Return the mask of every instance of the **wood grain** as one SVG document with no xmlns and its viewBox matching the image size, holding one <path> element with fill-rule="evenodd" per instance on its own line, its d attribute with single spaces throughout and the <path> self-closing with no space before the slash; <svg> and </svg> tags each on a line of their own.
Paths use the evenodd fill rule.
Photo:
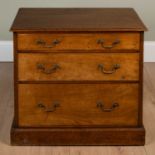
<svg viewBox="0 0 155 155">
<path fill-rule="evenodd" d="M 96 125 L 105 126 L 114 126 L 112 127 L 121 126 L 136 126 L 138 122 L 138 88 L 138 84 L 76 84 L 19 84 L 18 87 L 18 91 L 19 99 L 18 97 L 19 107 L 18 111 L 19 113 L 19 126 L 33 127 L 37 127 L 41 126 L 45 127 L 69 125 L 70 126 L 76 126 L 80 127 L 81 125 L 86 126 L 98 126 Z M 97 106 L 97 102 L 101 102 L 104 104 L 104 108 L 107 109 L 111 108 L 113 103 L 117 103 L 120 105 L 114 109 L 110 112 L 105 112 Z M 46 112 L 44 108 L 39 108 L 37 104 L 41 103 L 45 105 L 47 109 L 50 109 L 55 102 L 60 103 L 60 107 L 58 107 L 52 112 Z"/>
<path fill-rule="evenodd" d="M 140 33 L 136 32 L 124 32 L 126 33 L 119 32 L 115 32 L 107 33 L 109 32 L 95 33 L 77 33 L 72 33 L 23 33 L 19 33 L 17 37 L 18 45 L 17 49 L 23 51 L 21 50 L 39 51 L 54 52 L 58 52 L 61 50 L 66 50 L 63 52 L 71 52 L 68 50 L 73 50 L 79 52 L 81 52 L 78 50 L 86 50 L 90 51 L 95 50 L 101 50 L 101 52 L 108 49 L 109 50 L 120 50 L 130 50 L 130 52 L 134 52 L 131 50 L 139 50 L 140 46 Z M 108 47 L 112 45 L 112 44 L 119 39 L 120 43 L 112 46 L 112 48 L 106 48 L 108 45 Z M 39 45 L 38 46 L 37 41 L 41 41 L 45 42 L 45 45 Z M 103 46 L 105 46 L 105 48 L 100 44 L 98 44 L 98 40 L 102 40 L 104 41 Z M 53 45 L 52 42 L 54 41 L 57 40 L 61 42 L 56 45 Z"/>
<path fill-rule="evenodd" d="M 127 53 L 122 54 L 118 53 L 108 54 L 109 53 L 95 54 L 92 53 L 88 54 L 71 54 L 73 53 L 67 54 L 63 53 L 59 54 L 54 54 L 56 53 L 50 54 L 33 54 L 21 53 L 23 54 L 18 54 L 18 80 L 21 81 L 138 81 L 139 79 L 139 53 L 135 53 L 131 54 Z M 52 69 L 55 64 L 59 65 L 60 68 L 57 69 L 49 74 L 44 73 L 44 70 L 40 69 L 37 68 L 38 64 L 43 64 L 45 68 L 45 71 L 50 71 L 50 69 Z M 121 65 L 120 66 L 120 68 L 115 71 L 111 74 L 106 74 L 102 72 L 103 70 L 108 71 L 112 71 L 113 66 L 117 64 Z M 99 64 L 104 65 L 103 69 L 99 68 Z"/>
<path fill-rule="evenodd" d="M 147 29 L 142 22 L 136 13 L 132 8 L 51 8 L 21 8 L 18 13 L 11 28 L 12 31 L 46 31 L 80 31 L 134 31 L 143 31 L 147 30 Z"/>
<path fill-rule="evenodd" d="M 29 145 L 33 146 L 37 144 L 38 145 L 55 145 L 53 146 L 62 145 L 60 146 L 73 145 L 89 145 L 87 146 L 96 145 L 100 146 L 103 145 L 112 145 L 116 146 L 118 145 L 122 145 L 122 146 L 127 144 L 130 145 L 144 145 L 145 139 L 145 133 L 144 128 L 140 127 L 142 128 L 91 128 L 93 129 L 87 128 L 50 128 L 46 129 L 42 128 L 38 129 L 34 128 L 26 128 L 28 129 L 22 128 L 12 128 L 12 138 L 11 136 L 12 141 L 12 145 Z"/>
<path fill-rule="evenodd" d="M 76 145 L 82 144 L 83 145 L 117 145 L 144 145 L 145 141 L 145 132 L 142 121 L 142 101 L 143 61 L 143 33 L 146 28 L 133 9 L 41 9 L 20 9 L 18 14 L 11 29 L 14 33 L 15 73 L 15 120 L 11 132 L 11 140 L 12 144 L 30 145 L 34 142 L 38 145 L 48 144 L 65 145 L 71 144 Z M 121 78 L 115 74 L 114 78 L 106 78 L 102 80 L 98 79 L 98 72 L 94 70 L 94 64 L 101 74 L 113 74 L 122 71 Z M 55 82 L 53 79 L 47 80 L 49 78 L 42 78 L 42 74 L 61 73 L 63 66 L 66 73 L 58 74 L 55 78 Z M 26 78 L 31 74 L 30 78 L 19 82 L 19 68 L 23 78 L 27 74 Z M 71 140 L 66 132 L 74 134 L 75 138 Z M 106 61 L 107 64 L 98 64 L 97 60 Z M 120 70 L 122 66 L 130 72 L 123 72 L 124 70 Z M 98 139 L 101 133 L 105 133 L 102 136 L 106 138 Z M 98 101 L 98 98 L 106 98 L 105 101 Z M 35 68 L 41 75 L 41 81 L 38 72 L 36 75 Z M 125 80 L 121 80 L 127 78 L 122 75 L 125 74 L 129 79 Z M 49 134 L 48 139 L 43 140 L 42 137 L 47 137 Z M 91 135 L 84 139 L 83 135 Z M 53 63 L 55 60 L 62 64 Z M 115 60 L 120 62 L 122 64 L 117 64 Z M 68 71 L 70 66 L 73 66 L 70 71 Z M 29 57 L 28 53 L 34 53 Z M 112 101 L 117 99 L 119 103 Z M 96 105 L 94 111 L 94 103 L 98 103 Z M 87 127 L 89 132 L 83 129 Z M 104 38 L 97 39 L 102 35 Z M 60 101 L 56 100 L 59 96 Z M 23 55 L 23 59 L 19 58 Z M 24 61 L 27 56 L 26 63 Z M 129 56 L 131 59 L 129 64 Z M 39 62 L 40 60 L 47 62 Z M 56 79 L 60 76 L 60 80 Z M 67 107 L 71 107 L 69 111 Z M 53 113 L 53 117 L 49 114 Z M 75 127 L 75 130 L 70 129 Z M 30 66 L 27 68 L 23 67 Z"/>
</svg>

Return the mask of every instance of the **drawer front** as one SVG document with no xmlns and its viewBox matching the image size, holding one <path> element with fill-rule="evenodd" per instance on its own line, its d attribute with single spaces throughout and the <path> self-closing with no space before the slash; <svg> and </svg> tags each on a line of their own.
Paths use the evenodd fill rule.
<svg viewBox="0 0 155 155">
<path fill-rule="evenodd" d="M 53 53 L 53 54 L 48 53 L 44 54 L 20 53 L 18 56 L 18 80 L 23 81 L 78 81 L 85 80 L 89 81 L 94 80 L 99 81 L 106 81 L 113 80 L 117 81 L 119 80 L 123 81 L 128 80 L 139 80 L 139 53 L 126 53 L 122 54 L 118 53 L 111 53 L 83 54 L 85 53 L 77 54 L 72 54 L 70 53 L 66 54 L 62 53 L 57 54 Z"/>
<path fill-rule="evenodd" d="M 81 125 L 85 126 L 90 125 L 116 126 L 136 126 L 138 121 L 138 84 L 132 84 L 134 83 L 130 84 L 70 84 L 19 84 L 18 89 L 19 93 L 18 98 L 19 126 L 24 126 L 26 127 L 31 126 L 35 127 L 44 126 L 53 126 L 51 125 L 60 126 L 75 126 Z"/>
<path fill-rule="evenodd" d="M 87 50 L 85 51 L 94 50 L 138 50 L 140 46 L 140 33 L 136 32 L 126 32 L 124 33 L 97 33 L 87 34 L 89 33 L 83 34 L 78 33 L 66 34 L 61 33 L 57 34 L 45 34 L 41 33 L 25 34 L 18 34 L 17 41 L 18 39 L 18 50 L 42 51 L 46 51 L 57 52 L 60 50 L 65 50 L 63 51 L 69 52 L 69 50 L 75 50 L 79 52 L 81 52 L 78 50 Z"/>
</svg>

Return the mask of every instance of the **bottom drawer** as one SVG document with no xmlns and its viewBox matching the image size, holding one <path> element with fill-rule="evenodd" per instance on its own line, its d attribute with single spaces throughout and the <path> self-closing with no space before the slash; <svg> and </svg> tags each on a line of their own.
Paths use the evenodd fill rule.
<svg viewBox="0 0 155 155">
<path fill-rule="evenodd" d="M 136 126 L 138 123 L 138 89 L 139 89 L 138 84 L 133 83 L 127 84 L 112 84 L 109 83 L 105 84 L 18 84 L 18 120 L 19 126 L 29 127 L 30 126 L 36 127 L 63 126 Z"/>
</svg>

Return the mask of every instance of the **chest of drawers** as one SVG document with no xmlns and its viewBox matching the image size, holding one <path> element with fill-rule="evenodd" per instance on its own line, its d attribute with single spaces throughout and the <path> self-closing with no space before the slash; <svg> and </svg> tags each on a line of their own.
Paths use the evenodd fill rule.
<svg viewBox="0 0 155 155">
<path fill-rule="evenodd" d="M 14 38 L 14 56 L 15 106 L 14 120 L 11 131 L 11 143 L 14 145 L 144 145 L 145 141 L 145 132 L 142 121 L 143 63 L 143 35 L 146 28 L 141 21 L 133 9 L 53 9 L 25 8 L 20 9 L 11 28 Z"/>
</svg>

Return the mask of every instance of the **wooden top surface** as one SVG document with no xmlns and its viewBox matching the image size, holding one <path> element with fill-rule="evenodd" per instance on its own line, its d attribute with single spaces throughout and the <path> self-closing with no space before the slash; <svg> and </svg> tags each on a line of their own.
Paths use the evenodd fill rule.
<svg viewBox="0 0 155 155">
<path fill-rule="evenodd" d="M 143 31 L 147 30 L 145 26 L 140 19 L 136 13 L 132 8 L 78 8 L 62 8 L 64 9 L 56 8 L 20 8 L 17 15 L 11 28 L 12 31 Z"/>
</svg>

